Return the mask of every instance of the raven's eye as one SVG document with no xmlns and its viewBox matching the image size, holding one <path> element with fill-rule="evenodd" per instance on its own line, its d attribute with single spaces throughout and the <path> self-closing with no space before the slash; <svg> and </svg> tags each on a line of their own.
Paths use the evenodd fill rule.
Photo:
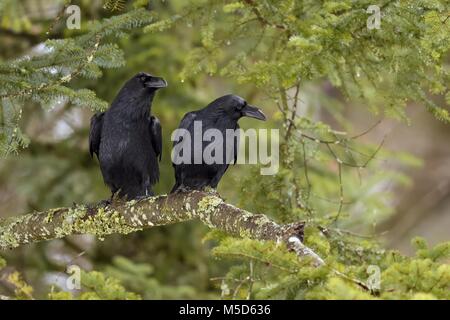
<svg viewBox="0 0 450 320">
<path fill-rule="evenodd" d="M 238 104 L 236 108 L 237 108 L 238 111 L 242 110 L 245 106 L 247 104 L 245 103 L 243 104 Z"/>
<path fill-rule="evenodd" d="M 143 76 L 140 77 L 140 81 L 143 82 L 145 82 L 147 77 L 143 75 Z"/>
</svg>

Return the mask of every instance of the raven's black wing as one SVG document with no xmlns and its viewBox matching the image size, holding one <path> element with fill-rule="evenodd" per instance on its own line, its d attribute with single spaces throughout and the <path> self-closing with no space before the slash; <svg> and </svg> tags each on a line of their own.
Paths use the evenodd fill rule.
<svg viewBox="0 0 450 320">
<path fill-rule="evenodd" d="M 94 153 L 98 156 L 99 156 L 99 151 L 101 136 L 102 129 L 103 123 L 103 119 L 104 113 L 96 113 L 91 119 L 90 125 L 89 140 L 89 151 L 92 158 Z"/>
<path fill-rule="evenodd" d="M 227 170 L 230 164 L 236 165 L 237 161 L 239 148 L 240 134 L 238 131 L 238 135 L 233 136 L 233 140 L 231 141 L 226 141 L 226 143 L 232 143 L 233 145 L 233 154 L 226 154 L 225 159 L 224 157 L 225 163 L 222 165 L 217 166 L 218 169 L 215 175 L 212 179 L 211 181 L 211 185 L 213 188 L 217 188 L 217 186 L 223 176 Z M 228 151 L 228 146 L 224 144 L 224 149 Z M 240 129 L 238 124 L 235 129 L 239 131 Z"/>
<path fill-rule="evenodd" d="M 236 130 L 238 131 L 238 135 L 235 136 L 233 146 L 234 144 L 234 149 L 233 147 L 234 153 L 234 160 L 233 164 L 234 166 L 237 162 L 239 148 L 240 140 L 240 129 L 239 125 L 236 125 L 235 131 Z"/>
<path fill-rule="evenodd" d="M 185 129 L 190 135 L 190 130 L 189 130 L 193 123 L 195 118 L 196 118 L 196 112 L 190 112 L 186 114 L 185 115 L 181 121 L 179 126 L 178 129 Z M 177 145 L 180 142 L 184 140 L 184 135 L 178 135 L 178 140 L 173 142 L 173 146 Z M 173 161 L 176 162 L 179 155 L 175 153 Z M 175 166 L 174 162 L 173 164 Z"/>
<path fill-rule="evenodd" d="M 181 121 L 179 126 L 178 128 L 182 129 L 186 129 L 188 130 L 191 125 L 196 117 L 196 113 L 194 110 L 193 112 L 189 112 L 186 114 L 185 115 Z"/>
<path fill-rule="evenodd" d="M 154 116 L 150 116 L 150 130 L 152 145 L 157 157 L 159 157 L 159 161 L 161 161 L 162 155 L 162 130 L 160 122 L 158 118 Z"/>
<path fill-rule="evenodd" d="M 178 129 L 183 129 L 188 130 L 182 135 L 178 134 L 177 139 L 173 143 L 173 147 L 179 143 L 184 143 L 181 141 L 185 141 L 185 135 L 190 133 L 190 128 L 193 124 L 194 120 L 196 117 L 196 112 L 189 112 L 184 116 L 179 125 Z M 175 184 L 171 191 L 173 193 L 178 190 L 181 184 L 181 177 L 184 166 L 183 164 L 179 164 L 179 154 L 173 154 L 172 164 L 174 168 L 175 174 Z M 189 148 L 192 146 L 188 146 Z"/>
</svg>

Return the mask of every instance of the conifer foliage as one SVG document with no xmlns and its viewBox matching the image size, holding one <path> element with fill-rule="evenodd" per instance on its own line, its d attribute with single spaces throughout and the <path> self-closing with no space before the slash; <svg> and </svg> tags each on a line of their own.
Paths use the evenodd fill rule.
<svg viewBox="0 0 450 320">
<path fill-rule="evenodd" d="M 358 133 L 344 114 L 350 108 L 367 108 L 376 126 L 381 117 L 408 122 L 407 107 L 413 103 L 427 109 L 438 122 L 449 123 L 450 81 L 448 52 L 450 47 L 450 22 L 447 2 L 443 0 L 379 1 L 380 25 L 374 29 L 368 26 L 372 1 L 263 0 L 165 1 L 104 1 L 99 8 L 82 7 L 83 19 L 79 31 L 64 28 L 65 10 L 70 3 L 62 0 L 56 21 L 30 19 L 27 1 L 0 0 L 0 37 L 27 38 L 31 47 L 5 52 L 0 59 L 0 147 L 2 183 L 15 185 L 28 202 L 22 208 L 30 211 L 70 205 L 71 201 L 93 201 L 102 195 L 97 168 L 80 154 L 88 150 L 78 147 L 87 135 L 80 127 L 66 139 L 44 142 L 26 134 L 26 120 L 38 110 L 49 112 L 58 104 L 65 104 L 71 111 L 86 108 L 94 112 L 105 110 L 124 76 L 149 67 L 169 80 L 168 92 L 162 92 L 157 111 L 166 131 L 173 129 L 187 106 L 199 106 L 214 96 L 214 82 L 229 89 L 241 90 L 265 106 L 270 116 L 269 126 L 280 129 L 280 161 L 278 173 L 271 176 L 259 175 L 260 167 L 236 168 L 238 179 L 230 172 L 221 189 L 229 201 L 251 212 L 266 214 L 281 224 L 305 221 L 304 243 L 326 262 L 318 267 L 308 258 L 300 258 L 280 243 L 232 237 L 225 233 L 190 224 L 106 239 L 89 252 L 85 262 L 93 271 L 81 271 L 81 289 L 77 294 L 61 288 L 39 286 L 39 274 L 54 271 L 56 265 L 44 257 L 51 244 L 38 244 L 33 247 L 38 257 L 15 271 L 14 266 L 18 260 L 13 253 L 1 253 L 6 259 L 0 258 L 0 275 L 8 283 L 9 293 L 0 292 L 4 298 L 92 299 L 189 298 L 266 299 L 450 299 L 450 242 L 430 246 L 425 239 L 417 237 L 411 241 L 416 253 L 412 257 L 385 248 L 375 227 L 394 213 L 392 203 L 395 193 L 385 185 L 405 186 L 411 181 L 399 168 L 420 166 L 420 160 L 408 154 L 383 148 L 383 141 L 373 145 L 360 139 L 373 128 Z M 167 192 L 172 176 L 168 155 L 161 169 L 162 190 Z M 21 180 L 13 174 L 33 165 L 44 170 Z M 76 241 L 69 239 L 54 243 L 73 248 Z M 328 113 L 327 122 L 318 113 L 319 109 Z M 165 154 L 170 154 L 170 141 L 165 141 Z M 205 243 L 190 242 L 201 237 Z M 396 164 L 387 168 L 385 161 Z M 43 187 L 43 180 L 52 182 Z"/>
</svg>

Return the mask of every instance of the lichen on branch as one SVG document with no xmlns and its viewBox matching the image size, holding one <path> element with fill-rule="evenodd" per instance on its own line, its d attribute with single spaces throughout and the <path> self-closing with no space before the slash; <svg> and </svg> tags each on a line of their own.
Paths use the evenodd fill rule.
<svg viewBox="0 0 450 320">
<path fill-rule="evenodd" d="M 50 209 L 45 211 L 32 213 L 0 221 L 0 249 L 13 248 L 29 243 L 60 238 L 76 234 L 92 234 L 101 238 L 111 234 L 126 234 L 153 227 L 198 219 L 211 228 L 215 228 L 233 236 L 250 238 L 260 240 L 270 240 L 278 242 L 284 242 L 289 249 L 294 251 L 300 256 L 310 256 L 317 265 L 324 263 L 313 251 L 302 244 L 304 223 L 300 222 L 284 225 L 279 225 L 263 214 L 254 214 L 225 202 L 215 194 L 197 191 L 186 193 L 180 193 L 150 197 L 144 199 L 128 201 L 113 200 L 111 204 L 106 205 L 101 203 L 94 205 L 75 205 L 71 207 Z"/>
</svg>

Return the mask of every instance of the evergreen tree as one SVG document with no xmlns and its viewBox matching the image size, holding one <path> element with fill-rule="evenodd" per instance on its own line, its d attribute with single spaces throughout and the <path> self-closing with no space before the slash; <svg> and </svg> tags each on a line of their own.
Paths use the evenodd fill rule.
<svg viewBox="0 0 450 320">
<path fill-rule="evenodd" d="M 368 26 L 376 20 L 371 1 L 261 0 L 168 1 L 160 2 L 110 0 L 91 5 L 81 2 L 81 29 L 66 29 L 68 1 L 44 1 L 56 14 L 37 13 L 31 1 L 0 0 L 0 35 L 3 45 L 0 63 L 0 179 L 4 193 L 13 188 L 14 205 L 3 205 L 4 211 L 13 214 L 98 201 L 107 196 L 97 164 L 88 158 L 87 145 L 88 118 L 93 112 L 105 110 L 124 79 L 139 71 L 150 71 L 167 79 L 170 85 L 158 98 L 155 110 L 164 126 L 165 146 L 159 193 L 166 193 L 173 184 L 169 136 L 183 114 L 228 91 L 235 92 L 262 106 L 271 120 L 267 126 L 280 129 L 280 167 L 277 174 L 270 176 L 259 175 L 260 166 L 230 168 L 218 191 L 227 201 L 253 213 L 263 213 L 282 225 L 304 220 L 304 244 L 325 261 L 319 265 L 310 257 L 300 257 L 281 243 L 236 237 L 222 231 L 209 231 L 203 224 L 191 222 L 97 240 L 75 236 L 0 252 L 8 262 L 0 258 L 0 272 L 6 275 L 8 287 L 0 291 L 1 296 L 25 299 L 36 297 L 55 299 L 216 298 L 345 299 L 450 299 L 450 242 L 431 246 L 422 238 L 412 239 L 416 254 L 410 257 L 384 247 L 376 226 L 393 214 L 392 201 L 396 194 L 387 185 L 405 186 L 410 180 L 399 168 L 419 166 L 420 160 L 408 154 L 383 148 L 383 140 L 374 145 L 363 140 L 372 127 L 359 132 L 345 114 L 348 109 L 367 107 L 377 125 L 384 117 L 408 122 L 407 107 L 416 102 L 446 125 L 450 120 L 448 109 L 450 102 L 448 58 L 450 27 L 447 2 L 443 0 L 405 1 L 388 0 L 380 2 L 380 28 Z M 51 287 L 42 280 L 52 272 L 65 279 L 66 264 L 77 264 L 92 272 L 82 271 L 82 291 L 74 294 L 63 288 Z M 102 238 L 110 232 L 107 221 L 100 220 L 100 225 L 83 229 Z M 0 243 L 9 243 L 7 224 L 9 220 L 0 223 Z M 82 123 L 63 120 L 71 117 L 81 119 Z M 394 169 L 385 166 L 386 160 L 397 165 Z M 67 256 L 70 263 L 61 262 L 60 255 Z M 125 233 L 135 230 L 113 229 Z"/>
</svg>

